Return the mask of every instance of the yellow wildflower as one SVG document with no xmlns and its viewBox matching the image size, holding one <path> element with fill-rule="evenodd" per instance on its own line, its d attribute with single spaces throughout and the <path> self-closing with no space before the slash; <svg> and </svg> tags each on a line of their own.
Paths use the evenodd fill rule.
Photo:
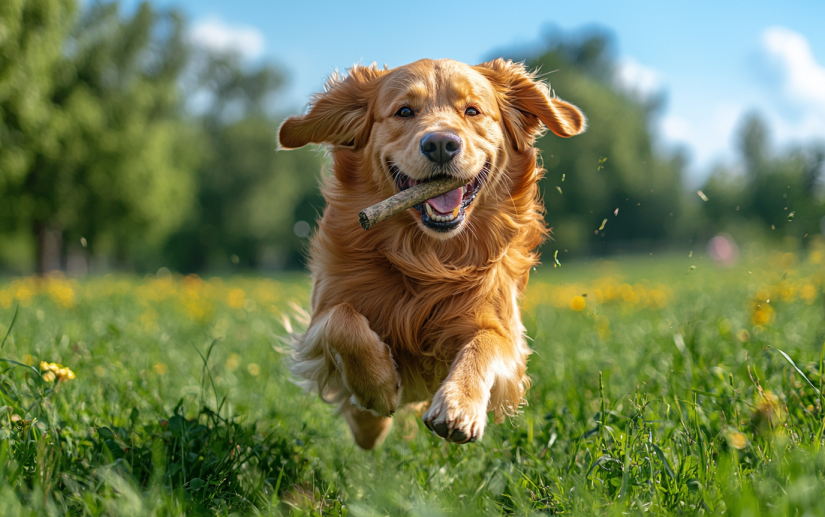
<svg viewBox="0 0 825 517">
<path fill-rule="evenodd" d="M 774 314 L 774 310 L 770 305 L 765 303 L 757 304 L 757 305 L 752 315 L 752 323 L 757 326 L 765 325 L 769 323 L 773 320 Z"/>
<path fill-rule="evenodd" d="M 237 353 L 233 353 L 226 359 L 226 366 L 229 371 L 235 371 L 238 367 L 240 363 L 241 358 Z"/>
<path fill-rule="evenodd" d="M 10 290 L 13 294 L 14 298 L 24 307 L 28 306 L 35 294 L 35 286 L 34 279 L 30 278 L 20 280 L 15 280 L 11 282 Z"/>
<path fill-rule="evenodd" d="M 622 284 L 619 289 L 620 295 L 622 299 L 626 302 L 633 304 L 637 301 L 638 297 L 632 286 L 628 284 Z"/>
<path fill-rule="evenodd" d="M 780 426 L 785 417 L 785 413 L 780 400 L 776 395 L 769 391 L 763 391 L 751 416 L 752 423 L 762 432 L 774 429 Z"/>
<path fill-rule="evenodd" d="M 806 303 L 811 304 L 815 301 L 817 293 L 816 288 L 812 285 L 804 285 L 800 290 L 800 298 L 803 299 Z"/>
<path fill-rule="evenodd" d="M 235 309 L 239 309 L 244 307 L 245 295 L 244 291 L 240 288 L 236 288 L 230 290 L 227 295 L 226 302 L 228 306 Z"/>
<path fill-rule="evenodd" d="M 748 446 L 748 441 L 746 436 L 742 433 L 736 430 L 732 430 L 727 433 L 727 439 L 730 446 L 736 449 L 743 449 Z"/>
<path fill-rule="evenodd" d="M 260 373 L 260 366 L 255 363 L 249 363 L 247 367 L 248 372 L 253 376 L 258 376 Z"/>
<path fill-rule="evenodd" d="M 53 299 L 54 303 L 63 308 L 72 308 L 75 304 L 75 293 L 71 283 L 61 275 L 52 274 L 48 277 L 46 289 L 49 295 Z"/>
<path fill-rule="evenodd" d="M 69 368 L 53 362 L 49 363 L 43 360 L 40 365 L 40 370 L 46 372 L 43 375 L 43 379 L 49 382 L 53 381 L 56 378 L 62 381 L 71 380 L 75 379 L 75 373 Z"/>
<path fill-rule="evenodd" d="M 586 305 L 586 302 L 583 296 L 577 295 L 572 298 L 570 302 L 570 308 L 575 311 L 580 311 L 584 309 Z"/>
<path fill-rule="evenodd" d="M 158 363 L 153 366 L 153 370 L 159 375 L 163 375 L 167 373 L 168 369 L 167 365 L 163 363 Z"/>
</svg>

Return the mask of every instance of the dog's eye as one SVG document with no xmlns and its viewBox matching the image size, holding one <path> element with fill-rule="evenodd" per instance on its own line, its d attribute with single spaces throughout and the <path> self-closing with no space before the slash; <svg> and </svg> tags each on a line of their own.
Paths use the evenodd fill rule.
<svg viewBox="0 0 825 517">
<path fill-rule="evenodd" d="M 414 114 L 410 107 L 402 107 L 395 113 L 395 117 L 396 116 L 404 118 L 412 117 Z"/>
<path fill-rule="evenodd" d="M 465 115 L 473 117 L 479 115 L 479 111 L 474 107 L 468 107 L 465 111 Z"/>
</svg>

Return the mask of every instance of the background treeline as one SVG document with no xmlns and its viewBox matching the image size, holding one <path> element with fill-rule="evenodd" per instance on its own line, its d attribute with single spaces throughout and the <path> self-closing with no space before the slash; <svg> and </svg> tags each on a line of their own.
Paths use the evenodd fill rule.
<svg viewBox="0 0 825 517">
<path fill-rule="evenodd" d="M 284 84 L 284 72 L 267 63 L 250 64 L 234 53 L 219 54 L 190 44 L 185 21 L 178 13 L 143 4 L 127 15 L 114 3 L 88 4 L 83 10 L 73 0 L 6 0 L 0 4 L 0 271 L 19 273 L 65 269 L 76 272 L 122 269 L 153 271 L 163 266 L 180 271 L 300 268 L 306 239 L 324 205 L 316 188 L 326 158 L 317 148 L 275 153 L 277 126 L 284 115 L 270 109 Z M 817 234 L 825 206 L 820 184 L 825 146 L 820 141 L 781 153 L 773 151 L 766 126 L 755 113 L 741 123 L 739 165 L 712 171 L 702 188 L 710 201 L 703 202 L 685 180 L 686 158 L 678 150 L 666 149 L 658 139 L 656 120 L 665 99 L 627 90 L 616 81 L 616 48 L 610 35 L 596 30 L 567 34 L 554 32 L 535 53 L 504 55 L 540 68 L 559 95 L 581 107 L 590 118 L 588 133 L 565 141 L 549 135 L 539 141 L 547 176 L 543 182 L 548 224 L 554 228 L 555 240 L 547 246 L 574 254 L 602 254 L 687 246 L 725 230 L 742 239 L 802 239 L 805 234 Z"/>
</svg>

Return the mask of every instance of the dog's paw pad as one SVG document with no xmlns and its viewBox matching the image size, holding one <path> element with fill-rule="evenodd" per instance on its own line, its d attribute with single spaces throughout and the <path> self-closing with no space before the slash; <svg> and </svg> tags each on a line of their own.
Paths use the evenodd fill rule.
<svg viewBox="0 0 825 517">
<path fill-rule="evenodd" d="M 462 429 L 455 429 L 449 437 L 450 441 L 457 443 L 465 443 L 469 442 L 469 438 Z"/>
<path fill-rule="evenodd" d="M 450 432 L 449 428 L 445 422 L 440 422 L 433 425 L 433 431 L 438 435 L 443 438 L 448 439 Z"/>
<path fill-rule="evenodd" d="M 482 437 L 486 422 L 486 408 L 460 407 L 449 402 L 440 391 L 435 397 L 430 407 L 425 413 L 422 418 L 426 426 L 435 434 L 446 440 L 457 444 L 472 443 Z"/>
</svg>

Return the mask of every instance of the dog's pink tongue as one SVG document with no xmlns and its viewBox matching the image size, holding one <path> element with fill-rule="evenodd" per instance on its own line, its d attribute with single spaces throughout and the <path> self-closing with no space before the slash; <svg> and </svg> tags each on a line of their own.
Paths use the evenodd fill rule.
<svg viewBox="0 0 825 517">
<path fill-rule="evenodd" d="M 460 205 L 462 199 L 463 187 L 460 187 L 456 189 L 426 201 L 436 210 L 441 213 L 449 213 L 454 211 L 454 209 Z"/>
</svg>

